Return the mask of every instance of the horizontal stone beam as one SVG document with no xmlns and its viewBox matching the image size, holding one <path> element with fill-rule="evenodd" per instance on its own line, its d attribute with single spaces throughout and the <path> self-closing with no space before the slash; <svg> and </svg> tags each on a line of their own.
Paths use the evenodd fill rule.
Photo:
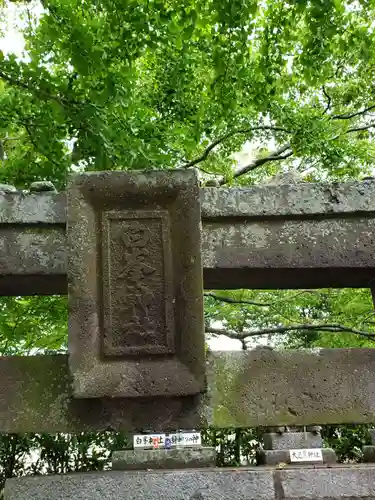
<svg viewBox="0 0 375 500">
<path fill-rule="evenodd" d="M 191 500 L 195 499 L 220 500 L 293 500 L 297 499 L 304 500 L 340 500 L 346 498 L 353 500 L 370 500 L 375 497 L 374 466 L 363 465 L 334 466 L 329 468 L 306 466 L 302 468 L 285 468 L 281 470 L 260 467 L 254 468 L 216 468 L 208 469 L 131 472 L 113 471 L 15 478 L 6 481 L 4 500 L 25 500 L 31 498 L 35 500 L 55 500 L 75 498 L 95 500 L 132 500 L 136 498 L 151 500 Z"/>
<path fill-rule="evenodd" d="M 282 218 L 318 216 L 328 216 L 349 215 L 353 216 L 375 214 L 375 179 L 366 181 L 341 183 L 302 183 L 279 185 L 260 185 L 244 188 L 201 188 L 202 219 L 243 218 Z"/>
<path fill-rule="evenodd" d="M 375 421 L 375 349 L 331 349 L 276 352 L 265 347 L 246 352 L 231 352 L 209 353 L 207 361 L 207 377 L 208 389 L 205 395 L 167 398 L 107 399 L 73 399 L 67 357 L 63 355 L 0 358 L 0 432 L 65 432 L 107 430 L 141 431 L 146 430 L 163 431 L 181 429 L 195 429 L 211 425 L 219 428 L 236 427 L 353 423 L 371 423 Z"/>
<path fill-rule="evenodd" d="M 264 288 L 370 287 L 375 279 L 373 252 L 375 245 L 375 181 L 339 184 L 302 184 L 235 189 L 201 188 L 201 210 L 203 226 L 202 250 L 205 289 Z M 66 294 L 66 239 L 65 235 L 66 215 L 66 200 L 64 194 L 45 193 L 31 194 L 16 193 L 0 195 L 0 295 Z"/>
<path fill-rule="evenodd" d="M 202 220 L 215 220 L 243 218 L 248 219 L 265 218 L 282 218 L 314 216 L 343 216 L 375 215 L 375 180 L 361 182 L 353 182 L 333 184 L 313 183 L 303 183 L 291 185 L 269 186 L 255 186 L 247 188 L 201 188 L 201 194 Z M 37 224 L 66 226 L 66 198 L 65 193 L 42 192 L 38 193 L 19 193 L 0 194 L 0 225 L 14 224 L 18 225 Z"/>
</svg>

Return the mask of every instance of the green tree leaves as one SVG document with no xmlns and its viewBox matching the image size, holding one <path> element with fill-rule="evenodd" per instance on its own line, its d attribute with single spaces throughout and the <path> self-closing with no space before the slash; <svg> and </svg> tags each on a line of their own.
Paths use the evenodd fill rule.
<svg viewBox="0 0 375 500">
<path fill-rule="evenodd" d="M 138 0 L 124 5 L 118 1 L 85 2 L 53 0 L 47 4 L 35 30 L 33 20 L 25 30 L 28 61 L 22 62 L 8 54 L 0 62 L 0 77 L 5 84 L 2 94 L 2 117 L 9 127 L 32 128 L 40 133 L 26 133 L 24 138 L 41 171 L 54 165 L 52 181 L 61 183 L 72 166 L 72 157 L 62 144 L 75 138 L 78 145 L 73 159 L 87 168 L 118 168 L 173 167 L 180 166 L 198 156 L 205 141 L 212 143 L 222 135 L 242 126 L 257 126 L 265 124 L 292 129 L 293 157 L 289 160 L 272 160 L 290 169 L 302 161 L 312 164 L 316 176 L 319 169 L 331 177 L 357 176 L 362 168 L 366 172 L 373 157 L 365 148 L 372 149 L 372 130 L 353 132 L 337 145 L 336 136 L 346 130 L 368 125 L 369 111 L 354 117 L 344 126 L 331 117 L 358 111 L 374 104 L 375 98 L 370 76 L 374 60 L 374 45 L 371 25 L 375 11 L 361 6 L 349 10 L 344 2 L 334 1 L 285 3 L 281 1 L 259 4 L 255 1 L 247 2 L 186 1 L 182 3 Z M 225 145 L 215 148 L 215 158 L 222 171 L 213 170 L 218 176 L 232 168 L 231 155 L 244 144 L 233 136 Z M 282 147 L 279 136 L 262 133 L 258 138 L 261 147 L 268 147 L 270 139 Z M 14 151 L 19 164 L 21 156 Z M 13 162 L 10 153 L 6 161 Z M 246 181 L 252 182 L 253 174 Z"/>
</svg>

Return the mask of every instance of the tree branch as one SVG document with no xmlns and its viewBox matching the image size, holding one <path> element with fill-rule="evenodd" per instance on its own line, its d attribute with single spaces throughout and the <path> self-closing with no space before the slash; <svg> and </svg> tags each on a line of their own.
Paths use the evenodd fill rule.
<svg viewBox="0 0 375 500">
<path fill-rule="evenodd" d="M 370 124 L 358 127 L 355 127 L 347 130 L 345 133 L 346 134 L 359 131 L 366 130 L 375 127 L 375 123 L 370 123 Z"/>
<path fill-rule="evenodd" d="M 34 140 L 33 137 L 32 133 L 29 127 L 26 123 L 23 123 L 23 125 L 29 137 L 29 139 L 31 143 L 34 147 L 36 151 L 37 151 L 41 154 L 49 161 L 55 165 L 60 167 L 61 165 L 52 158 L 47 155 L 39 146 Z"/>
<path fill-rule="evenodd" d="M 19 80 L 8 75 L 0 70 L 0 78 L 6 81 L 12 85 L 22 88 L 29 91 L 34 94 L 36 93 L 45 98 L 58 102 L 61 106 L 65 106 L 71 104 L 83 104 L 79 102 L 72 99 L 68 99 L 55 95 L 36 87 L 32 84 Z"/>
<path fill-rule="evenodd" d="M 281 154 L 289 150 L 291 145 L 289 143 L 271 153 L 266 157 L 257 159 L 247 165 L 236 170 L 233 175 L 233 178 L 237 178 L 250 172 L 261 166 L 266 163 L 273 161 L 278 161 L 286 159 L 293 155 L 293 151 L 288 151 L 285 155 Z M 223 177 L 219 182 L 220 186 L 226 184 L 230 179 Z"/>
<path fill-rule="evenodd" d="M 205 298 L 206 297 L 210 297 L 217 301 L 223 302 L 231 304 L 243 304 L 256 306 L 263 307 L 273 307 L 273 304 L 269 303 L 262 303 L 254 301 L 243 299 L 234 299 L 230 297 L 226 297 L 207 292 L 208 293 L 204 293 Z"/>
<path fill-rule="evenodd" d="M 254 131 L 261 130 L 269 130 L 282 132 L 287 133 L 293 133 L 290 131 L 280 127 L 270 126 L 257 126 L 255 127 L 251 127 L 244 129 L 240 129 L 233 131 L 229 132 L 221 137 L 212 142 L 204 151 L 202 155 L 191 161 L 183 165 L 183 168 L 188 168 L 196 165 L 197 164 L 206 160 L 208 156 L 214 148 L 229 138 L 237 134 L 247 134 Z"/>
<path fill-rule="evenodd" d="M 226 134 L 214 141 L 209 145 L 199 157 L 183 165 L 184 168 L 188 168 L 196 165 L 201 162 L 205 161 L 214 148 L 229 138 L 236 134 L 246 134 L 258 130 L 266 130 L 277 131 L 291 134 L 291 131 L 281 127 L 265 126 L 261 126 L 235 130 Z M 290 149 L 290 144 L 288 143 L 264 158 L 260 158 L 255 160 L 249 164 L 236 170 L 233 175 L 233 178 L 237 178 L 250 172 L 270 161 L 280 161 L 288 158 L 293 155 L 293 151 L 288 151 Z M 367 113 L 375 108 L 375 104 L 360 111 L 333 116 L 329 119 L 336 120 L 347 120 Z M 323 115 L 327 113 L 331 107 L 332 99 L 323 85 L 322 89 L 323 93 L 327 99 L 327 104 L 325 109 Z M 375 123 L 370 125 L 348 129 L 345 134 L 356 132 L 374 127 L 375 127 Z M 218 181 L 220 186 L 227 183 L 230 179 L 223 177 Z M 336 139 L 341 136 L 337 136 L 332 139 Z"/>
<path fill-rule="evenodd" d="M 352 333 L 375 341 L 375 333 L 367 332 L 337 324 L 320 324 L 316 325 L 306 324 L 298 324 L 294 325 L 277 327 L 261 329 L 238 333 L 227 330 L 208 327 L 205 328 L 206 333 L 210 333 L 216 335 L 223 335 L 233 339 L 240 340 L 249 337 L 270 334 L 280 334 L 293 331 L 301 331 L 305 330 L 316 331 L 325 331 L 334 333 L 341 332 Z"/>
<path fill-rule="evenodd" d="M 338 115 L 332 116 L 331 119 L 334 120 L 345 120 L 353 118 L 364 114 L 373 109 L 375 109 L 375 104 L 374 104 L 360 111 L 356 112 Z"/>
<path fill-rule="evenodd" d="M 211 151 L 222 142 L 236 134 L 246 134 L 258 130 L 266 130 L 277 131 L 291 134 L 291 131 L 281 127 L 262 126 L 236 130 L 226 134 L 211 143 L 199 157 L 183 165 L 184 168 L 188 168 L 206 160 Z M 250 172 L 270 161 L 280 161 L 288 158 L 293 155 L 293 151 L 288 151 L 290 149 L 290 144 L 288 143 L 264 158 L 260 158 L 255 160 L 249 164 L 236 170 L 233 175 L 233 178 L 237 178 Z M 357 112 L 332 116 L 330 119 L 335 120 L 347 120 L 365 114 L 375 108 L 375 104 Z M 356 127 L 347 130 L 345 134 L 356 132 L 374 127 L 375 127 L 375 123 L 366 126 Z M 323 113 L 326 114 L 331 107 L 332 99 L 327 92 L 323 85 L 323 92 L 327 99 L 327 105 Z M 230 179 L 223 177 L 218 181 L 220 186 L 227 183 Z M 332 139 L 336 139 L 341 136 L 337 136 Z"/>
<path fill-rule="evenodd" d="M 343 133 L 333 137 L 331 140 L 335 140 L 345 135 L 350 133 L 357 132 L 370 129 L 375 127 L 375 123 L 370 123 L 370 124 L 357 127 L 354 127 L 347 130 Z"/>
<path fill-rule="evenodd" d="M 325 86 L 323 85 L 322 87 L 323 93 L 327 99 L 327 104 L 325 109 L 323 113 L 323 115 L 327 113 L 330 110 L 331 106 L 332 99 L 330 95 L 326 92 Z"/>
</svg>

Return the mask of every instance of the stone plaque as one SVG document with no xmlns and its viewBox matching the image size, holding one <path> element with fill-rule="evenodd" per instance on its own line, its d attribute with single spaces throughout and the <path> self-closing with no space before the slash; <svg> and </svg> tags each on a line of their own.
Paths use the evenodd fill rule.
<svg viewBox="0 0 375 500">
<path fill-rule="evenodd" d="M 172 260 L 168 212 L 160 210 L 151 211 L 140 210 L 136 211 L 109 211 L 103 213 L 103 295 L 104 307 L 103 356 L 133 354 L 141 354 L 174 353 L 174 332 L 173 281 Z"/>
<path fill-rule="evenodd" d="M 199 189 L 195 171 L 169 171 L 84 173 L 73 177 L 68 188 L 67 201 L 69 326 L 69 365 L 72 376 L 74 396 L 80 398 L 169 396 L 193 395 L 203 392 L 205 384 L 203 299 L 203 283 L 200 250 L 200 212 Z"/>
</svg>

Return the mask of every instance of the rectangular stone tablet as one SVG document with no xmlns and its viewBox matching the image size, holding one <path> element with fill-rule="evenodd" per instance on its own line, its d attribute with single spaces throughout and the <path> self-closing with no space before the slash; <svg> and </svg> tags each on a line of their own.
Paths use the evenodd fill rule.
<svg viewBox="0 0 375 500">
<path fill-rule="evenodd" d="M 203 283 L 201 257 L 201 220 L 198 182 L 195 171 L 168 171 L 83 173 L 73 177 L 68 187 L 67 200 L 69 326 L 69 364 L 73 380 L 73 396 L 81 398 L 118 397 L 179 396 L 197 394 L 203 391 L 205 383 L 203 293 Z"/>
</svg>

